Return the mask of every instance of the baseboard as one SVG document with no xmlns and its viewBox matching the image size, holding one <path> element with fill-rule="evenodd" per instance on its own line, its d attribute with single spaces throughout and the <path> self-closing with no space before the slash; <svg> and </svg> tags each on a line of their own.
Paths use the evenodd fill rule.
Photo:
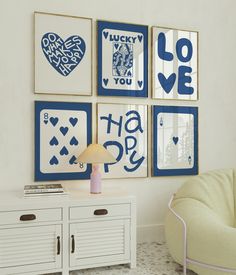
<svg viewBox="0 0 236 275">
<path fill-rule="evenodd" d="M 150 225 L 142 225 L 137 227 L 137 241 L 138 243 L 149 242 L 163 242 L 165 241 L 164 230 L 164 225 L 162 224 L 152 224 Z"/>
</svg>

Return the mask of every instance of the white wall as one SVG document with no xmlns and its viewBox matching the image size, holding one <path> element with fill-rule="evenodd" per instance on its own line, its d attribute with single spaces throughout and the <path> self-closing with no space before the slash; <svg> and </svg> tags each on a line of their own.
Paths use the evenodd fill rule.
<svg viewBox="0 0 236 275">
<path fill-rule="evenodd" d="M 235 14 L 236 4 L 235 0 L 140 0 L 122 0 L 118 1 L 108 0 L 4 0 L 0 0 L 0 91 L 1 95 L 0 102 L 0 191 L 7 190 L 22 189 L 25 184 L 33 183 L 34 159 L 34 115 L 33 104 L 34 100 L 72 101 L 134 103 L 199 106 L 199 153 L 200 173 L 214 168 L 235 167 L 236 157 L 236 132 L 235 109 L 236 98 L 235 81 L 236 47 L 235 24 Z M 34 84 L 33 11 L 40 11 L 87 17 L 110 20 L 151 25 L 157 25 L 199 31 L 200 39 L 200 49 L 199 53 L 200 63 L 199 71 L 200 75 L 200 100 L 193 103 L 189 102 L 161 101 L 151 99 L 119 98 L 100 98 L 94 97 L 35 95 L 33 90 Z M 187 177 L 171 177 L 153 178 L 149 177 L 145 179 L 113 180 L 102 181 L 105 187 L 121 187 L 136 195 L 138 203 L 138 209 L 139 241 L 159 239 L 163 222 L 167 206 L 167 202 L 172 193 L 185 181 Z M 74 181 L 66 184 L 77 185 L 84 188 L 88 186 L 88 181 Z M 94 84 L 96 63 L 94 46 Z M 149 145 L 149 154 L 152 149 Z"/>
</svg>

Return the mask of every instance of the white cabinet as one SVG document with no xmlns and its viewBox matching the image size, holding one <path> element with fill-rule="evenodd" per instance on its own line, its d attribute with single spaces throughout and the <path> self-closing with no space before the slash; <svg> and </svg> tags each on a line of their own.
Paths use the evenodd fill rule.
<svg viewBox="0 0 236 275">
<path fill-rule="evenodd" d="M 52 269 L 61 267 L 61 253 L 60 249 L 61 235 L 61 225 L 49 225 L 51 226 L 30 227 L 14 228 L 0 229 L 0 266 L 1 274 L 12 274 L 16 273 L 23 271 L 34 271 L 44 269 Z"/>
<path fill-rule="evenodd" d="M 106 265 L 111 265 L 115 263 L 124 263 L 131 262 L 131 203 L 120 203 L 114 204 L 116 203 L 90 205 L 86 205 L 78 207 L 70 207 L 70 237 L 71 241 L 70 248 L 70 268 L 85 268 Z"/>
<path fill-rule="evenodd" d="M 80 192 L 73 192 L 67 197 L 63 197 L 57 196 L 49 198 L 43 197 L 29 199 L 31 198 L 14 197 L 13 194 L 4 195 L 0 195 L 0 274 L 3 275 L 17 274 L 32 275 L 46 274 L 56 272 L 62 272 L 63 275 L 69 275 L 69 271 L 93 267 L 128 263 L 131 267 L 135 267 L 136 263 L 136 211 L 135 198 L 131 196 L 111 194 L 105 192 L 101 195 L 92 195 Z"/>
<path fill-rule="evenodd" d="M 107 263 L 108 264 L 112 264 L 112 262 L 122 261 L 126 261 L 130 259 L 130 221 L 128 220 L 120 219 L 122 220 L 89 222 L 81 223 L 70 224 L 71 247 L 70 264 L 71 267 L 77 267 L 82 268 L 87 267 L 91 264 L 94 265 Z"/>
</svg>

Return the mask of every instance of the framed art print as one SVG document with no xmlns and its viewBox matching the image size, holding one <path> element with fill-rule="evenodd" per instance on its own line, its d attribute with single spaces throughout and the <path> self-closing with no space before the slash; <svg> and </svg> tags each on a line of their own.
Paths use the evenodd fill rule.
<svg viewBox="0 0 236 275">
<path fill-rule="evenodd" d="M 152 170 L 153 176 L 165 176 L 188 175 L 194 175 L 198 174 L 198 107 L 185 107 L 163 106 L 153 106 L 152 120 L 153 126 L 153 161 Z"/>
<path fill-rule="evenodd" d="M 97 56 L 98 60 L 98 71 L 97 75 L 98 81 L 98 95 L 105 96 L 119 96 L 142 97 L 148 97 L 148 26 L 102 21 L 97 21 L 97 40 L 98 52 Z"/>
<path fill-rule="evenodd" d="M 92 95 L 92 19 L 79 17 L 35 12 L 35 93 L 54 94 L 88 95 Z"/>
<path fill-rule="evenodd" d="M 92 107 L 91 103 L 52 102 L 44 101 L 36 101 L 35 104 L 35 180 L 38 181 L 61 180 L 86 179 L 90 179 L 91 165 L 74 162 L 81 152 L 92 142 Z"/>
<path fill-rule="evenodd" d="M 134 105 L 112 104 L 99 104 L 97 106 L 97 141 L 101 144 L 116 158 L 117 162 L 110 164 L 104 164 L 102 170 L 101 168 L 103 178 L 120 178 L 143 177 L 147 177 L 147 105 Z"/>
<path fill-rule="evenodd" d="M 152 82 L 153 98 L 162 99 L 191 100 L 198 100 L 198 32 L 157 27 L 152 27 Z"/>
</svg>

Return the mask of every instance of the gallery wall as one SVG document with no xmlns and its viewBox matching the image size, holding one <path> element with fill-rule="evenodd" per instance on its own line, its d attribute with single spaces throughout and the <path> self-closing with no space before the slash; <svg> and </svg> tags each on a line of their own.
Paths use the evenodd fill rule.
<svg viewBox="0 0 236 275">
<path fill-rule="evenodd" d="M 236 5 L 234 0 L 178 0 L 133 0 L 129 1 L 89 0 L 54 1 L 42 0 L 0 0 L 0 27 L 1 39 L 0 62 L 0 89 L 1 93 L 0 108 L 1 112 L 0 125 L 0 191 L 7 191 L 22 190 L 24 185 L 33 183 L 34 175 L 34 100 L 81 102 L 93 102 L 93 141 L 96 137 L 96 111 L 95 106 L 97 102 L 144 104 L 152 105 L 195 106 L 199 107 L 199 173 L 218 168 L 231 168 L 236 166 L 236 131 L 235 108 L 236 97 L 235 90 L 235 65 L 236 61 L 235 12 Z M 143 24 L 151 26 L 160 26 L 199 31 L 199 100 L 195 102 L 170 101 L 151 99 L 151 64 L 149 64 L 149 98 L 101 97 L 96 97 L 96 19 Z M 34 94 L 34 11 L 39 11 L 86 17 L 94 18 L 93 77 L 93 96 L 63 96 Z M 122 188 L 128 192 L 137 196 L 137 211 L 138 237 L 139 241 L 150 240 L 159 240 L 163 238 L 163 224 L 169 198 L 189 177 L 151 177 L 151 171 L 149 166 L 149 177 L 145 178 L 103 180 L 103 188 L 114 189 Z M 67 186 L 89 190 L 89 180 L 79 181 L 62 182 Z M 149 134 L 148 146 L 149 160 L 151 165 L 151 134 Z M 151 131 L 151 113 L 149 109 L 149 131 Z"/>
</svg>

